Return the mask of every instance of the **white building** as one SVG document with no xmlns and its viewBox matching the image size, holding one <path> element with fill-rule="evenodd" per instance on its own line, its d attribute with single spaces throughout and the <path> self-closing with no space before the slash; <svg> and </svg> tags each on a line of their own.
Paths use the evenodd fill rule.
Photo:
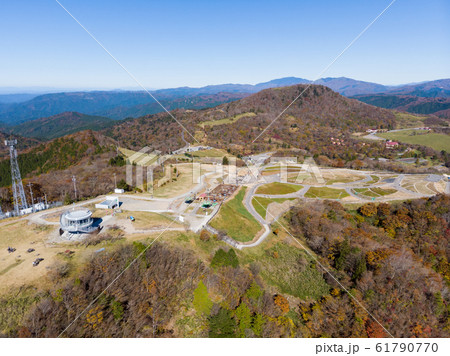
<svg viewBox="0 0 450 356">
<path fill-rule="evenodd" d="M 90 233 L 96 230 L 93 226 L 93 222 L 92 213 L 89 209 L 85 208 L 79 208 L 81 209 L 71 210 L 65 211 L 60 217 L 60 226 L 62 230 L 71 233 Z"/>
<path fill-rule="evenodd" d="M 119 207 L 119 198 L 114 196 L 108 196 L 105 201 L 102 202 L 95 205 L 96 208 L 99 209 L 113 209 L 117 207 Z"/>
</svg>

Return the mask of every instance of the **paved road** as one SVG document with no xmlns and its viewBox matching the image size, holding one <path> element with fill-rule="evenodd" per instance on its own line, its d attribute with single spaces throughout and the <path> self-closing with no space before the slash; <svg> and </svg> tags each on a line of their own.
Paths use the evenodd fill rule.
<svg viewBox="0 0 450 356">
<path fill-rule="evenodd" d="M 259 183 L 248 185 L 249 189 L 244 197 L 243 204 L 250 213 L 258 222 L 264 230 L 261 236 L 251 243 L 246 243 L 238 242 L 227 236 L 223 240 L 235 248 L 242 249 L 257 246 L 263 242 L 271 232 L 270 224 L 265 221 L 265 219 L 258 214 L 253 206 L 252 201 L 253 197 L 278 198 L 297 198 L 307 200 L 313 200 L 304 197 L 305 193 L 312 187 L 323 187 L 323 184 L 296 184 L 304 187 L 295 193 L 279 195 L 281 194 L 254 194 L 260 186 L 267 183 L 280 181 L 280 174 L 264 176 L 259 175 Z M 188 196 L 193 195 L 206 188 L 206 177 L 216 172 L 210 172 L 201 176 L 198 184 L 188 192 L 171 198 L 156 198 L 139 196 L 127 194 L 120 195 L 125 209 L 128 204 L 128 210 L 133 211 L 172 212 L 182 216 L 187 207 L 184 203 L 184 199 Z M 370 201 L 371 199 L 357 194 L 352 190 L 363 185 L 366 188 L 376 187 L 380 186 L 381 181 L 373 184 L 364 184 L 371 181 L 373 172 L 363 171 L 358 172 L 366 177 L 358 181 L 346 183 L 338 183 L 331 185 L 325 185 L 326 187 L 343 189 L 349 194 L 360 201 Z M 219 232 L 207 224 L 218 212 L 222 205 L 217 205 L 211 214 L 204 216 L 196 214 L 196 210 L 192 213 L 184 215 L 187 223 L 189 224 L 191 230 L 197 232 L 204 228 L 215 234 Z M 58 225 L 58 222 L 49 222 L 42 217 L 55 212 L 66 210 L 71 207 L 65 206 L 39 212 L 23 217 L 34 223 L 50 225 Z M 406 175 L 401 174 L 392 182 L 392 187 L 401 192 L 403 192 L 418 198 L 432 196 L 414 192 L 402 187 L 401 184 Z M 99 202 L 105 199 L 105 195 L 96 198 L 77 203 L 75 207 L 82 206 Z M 450 182 L 447 182 L 445 192 L 450 195 Z M 387 201 L 391 199 L 383 198 L 377 198 L 377 201 Z M 258 157 L 260 161 L 264 157 Z M 154 231 L 165 231 L 163 229 Z"/>
<path fill-rule="evenodd" d="M 183 193 L 178 196 L 170 198 L 156 198 L 127 194 L 119 195 L 122 209 L 129 211 L 141 211 L 161 213 L 166 212 L 180 214 L 187 208 L 180 204 L 181 209 L 174 209 L 174 203 L 182 203 L 187 196 L 195 194 L 205 188 L 206 184 L 206 177 L 216 172 L 210 172 L 201 176 L 198 184 L 187 193 Z M 44 219 L 45 215 L 61 212 L 75 207 L 79 207 L 100 202 L 105 200 L 106 196 L 100 196 L 93 199 L 86 200 L 69 206 L 64 206 L 42 211 L 27 215 L 21 218 L 37 224 L 46 225 L 52 225 L 57 226 L 60 222 L 51 222 Z M 213 216 L 218 211 L 219 207 L 218 205 L 212 213 L 206 216 L 200 216 L 196 215 L 186 219 L 193 231 L 198 232 Z"/>
<path fill-rule="evenodd" d="M 324 185 L 309 185 L 298 183 L 304 187 L 297 192 L 283 195 L 259 194 L 254 194 L 260 186 L 268 183 L 280 180 L 280 175 L 276 174 L 269 176 L 261 176 L 262 182 L 251 185 L 244 198 L 243 203 L 246 208 L 257 221 L 261 224 L 265 231 L 257 240 L 250 243 L 244 243 L 238 242 L 227 236 L 224 241 L 234 247 L 239 249 L 253 247 L 262 243 L 271 232 L 270 225 L 256 211 L 253 206 L 252 201 L 253 197 L 278 198 L 297 198 L 307 200 L 314 200 L 303 197 L 310 187 L 323 187 Z M 371 198 L 355 194 L 353 189 L 363 187 L 368 188 L 379 187 L 382 182 L 380 181 L 373 184 L 364 184 L 372 181 L 371 172 L 359 171 L 366 177 L 361 180 L 347 183 L 338 183 L 324 186 L 332 188 L 344 189 L 348 194 L 357 199 L 364 202 L 371 201 Z M 418 198 L 432 196 L 415 192 L 402 187 L 401 184 L 406 175 L 400 174 L 392 184 L 395 189 Z M 380 197 L 376 199 L 377 202 L 384 201 L 395 200 L 399 198 L 388 198 Z M 448 182 L 446 188 L 446 193 L 450 193 L 450 182 Z M 280 217 L 275 217 L 275 221 Z M 207 230 L 210 227 L 206 226 Z"/>
</svg>

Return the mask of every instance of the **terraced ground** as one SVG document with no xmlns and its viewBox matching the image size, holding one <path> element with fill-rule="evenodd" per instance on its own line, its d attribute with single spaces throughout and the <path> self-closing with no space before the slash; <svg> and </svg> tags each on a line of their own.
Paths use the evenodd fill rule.
<svg viewBox="0 0 450 356">
<path fill-rule="evenodd" d="M 252 200 L 252 204 L 255 209 L 260 216 L 264 219 L 266 218 L 267 210 L 269 204 L 274 203 L 280 203 L 280 204 L 288 200 L 295 200 L 295 198 L 272 198 L 258 197 L 254 197 Z"/>
<path fill-rule="evenodd" d="M 326 187 L 310 187 L 308 191 L 303 195 L 307 198 L 333 199 L 341 199 L 349 196 L 349 194 L 343 189 L 337 189 Z"/>
<path fill-rule="evenodd" d="M 326 185 L 329 185 L 337 183 L 349 183 L 357 181 L 366 178 L 364 175 L 360 174 L 350 173 L 346 171 L 338 171 L 336 172 L 325 172 L 323 173 L 323 177 L 326 182 Z"/>
<path fill-rule="evenodd" d="M 367 185 L 375 184 L 376 183 L 380 181 L 380 177 L 375 175 L 371 175 L 371 180 L 365 183 Z"/>
<path fill-rule="evenodd" d="M 363 196 L 375 198 L 379 198 L 380 197 L 385 196 L 396 193 L 398 191 L 395 189 L 387 188 L 373 187 L 371 188 L 357 188 L 353 189 L 354 192 Z"/>
<path fill-rule="evenodd" d="M 280 195 L 294 193 L 298 191 L 304 187 L 301 187 L 303 186 L 284 183 L 275 182 L 273 183 L 266 184 L 261 186 L 257 189 L 256 194 L 261 194 Z"/>
<path fill-rule="evenodd" d="M 135 163 L 139 164 L 140 160 L 142 162 L 146 161 L 145 162 L 146 165 L 149 165 L 153 163 L 158 159 L 157 155 L 150 153 L 152 152 L 146 153 L 139 153 L 135 151 L 128 149 L 121 147 L 123 148 L 119 148 L 119 150 L 126 158 L 130 160 L 130 163 Z M 136 157 L 134 158 L 130 158 L 134 155 L 136 155 Z"/>
<path fill-rule="evenodd" d="M 402 187 L 409 190 L 420 194 L 431 195 L 439 193 L 443 193 L 445 191 L 446 183 L 443 179 L 438 182 L 429 182 L 425 180 L 425 177 L 417 176 L 413 176 L 411 177 L 405 177 L 401 184 Z"/>
</svg>

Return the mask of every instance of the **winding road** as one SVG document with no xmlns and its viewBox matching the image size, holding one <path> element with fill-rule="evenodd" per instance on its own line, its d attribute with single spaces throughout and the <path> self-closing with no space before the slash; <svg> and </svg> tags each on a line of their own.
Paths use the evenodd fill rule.
<svg viewBox="0 0 450 356">
<path fill-rule="evenodd" d="M 238 249 L 248 248 L 260 245 L 267 237 L 271 231 L 271 224 L 267 222 L 264 218 L 259 215 L 253 206 L 252 201 L 253 197 L 261 197 L 273 199 L 283 198 L 285 199 L 294 198 L 306 200 L 315 200 L 313 199 L 304 197 L 305 193 L 312 187 L 326 187 L 339 189 L 343 189 L 352 197 L 364 202 L 372 201 L 372 198 L 357 194 L 354 190 L 356 188 L 375 188 L 391 184 L 393 188 L 414 198 L 430 197 L 430 194 L 423 194 L 411 191 L 401 186 L 402 182 L 406 175 L 402 174 L 398 175 L 393 182 L 388 183 L 381 180 L 370 184 L 366 184 L 373 180 L 372 176 L 374 172 L 360 171 L 357 173 L 366 177 L 357 181 L 345 183 L 335 183 L 330 185 L 316 184 L 312 184 L 288 183 L 302 186 L 302 189 L 296 192 L 287 194 L 256 194 L 257 189 L 262 185 L 274 182 L 280 182 L 280 174 L 276 174 L 268 176 L 259 175 L 257 183 L 247 185 L 249 188 L 243 200 L 244 206 L 262 227 L 263 231 L 260 236 L 257 235 L 253 241 L 249 243 L 243 243 L 235 240 L 228 236 L 223 237 L 223 241 Z M 377 202 L 382 201 L 398 200 L 398 197 L 390 198 L 381 196 L 377 198 Z M 218 231 L 206 224 L 205 229 L 217 235 Z M 448 195 L 450 192 L 450 182 L 447 182 L 445 191 Z M 273 217 L 275 222 L 280 217 Z M 384 172 L 388 174 L 391 172 Z"/>
</svg>

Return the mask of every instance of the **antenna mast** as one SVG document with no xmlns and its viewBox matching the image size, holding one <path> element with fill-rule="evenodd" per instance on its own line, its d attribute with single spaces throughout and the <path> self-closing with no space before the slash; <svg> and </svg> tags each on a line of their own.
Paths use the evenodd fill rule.
<svg viewBox="0 0 450 356">
<path fill-rule="evenodd" d="M 12 184 L 12 189 L 14 201 L 14 210 L 16 215 L 20 215 L 20 210 L 28 208 L 23 186 L 21 176 L 17 159 L 17 151 L 15 147 L 17 144 L 17 140 L 15 139 L 13 140 L 5 140 L 5 145 L 9 147 L 10 153 L 11 170 Z"/>
<path fill-rule="evenodd" d="M 31 202 L 32 212 L 34 212 L 34 201 L 32 189 L 32 184 L 30 181 L 27 186 L 29 187 L 30 191 Z"/>
<path fill-rule="evenodd" d="M 72 180 L 74 185 L 75 201 L 77 201 L 77 193 L 76 182 L 76 178 L 74 174 L 72 177 Z"/>
</svg>

